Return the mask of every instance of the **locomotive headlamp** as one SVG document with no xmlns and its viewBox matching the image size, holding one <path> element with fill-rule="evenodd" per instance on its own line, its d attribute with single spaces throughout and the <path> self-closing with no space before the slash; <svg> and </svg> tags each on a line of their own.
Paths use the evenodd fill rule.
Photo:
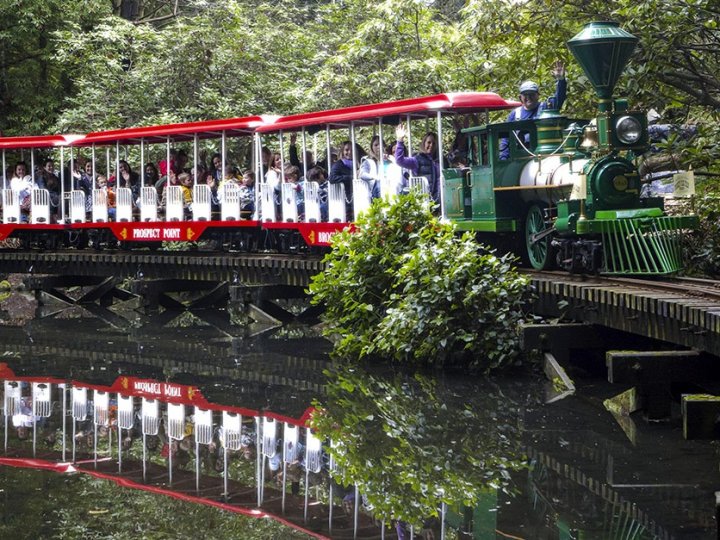
<svg viewBox="0 0 720 540">
<path fill-rule="evenodd" d="M 623 144 L 634 144 L 639 140 L 642 134 L 642 127 L 640 122 L 637 118 L 630 116 L 621 116 L 616 122 L 615 131 L 618 138 Z"/>
</svg>

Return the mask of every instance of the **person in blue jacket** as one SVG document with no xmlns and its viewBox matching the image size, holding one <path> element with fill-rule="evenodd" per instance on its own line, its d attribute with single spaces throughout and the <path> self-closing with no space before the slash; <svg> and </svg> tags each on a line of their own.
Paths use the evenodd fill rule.
<svg viewBox="0 0 720 540">
<path fill-rule="evenodd" d="M 519 88 L 519 96 L 521 105 L 510 112 L 507 119 L 508 122 L 534 119 L 538 117 L 542 111 L 549 109 L 560 110 L 566 98 L 567 88 L 567 83 L 565 77 L 565 69 L 562 61 L 557 60 L 554 65 L 552 72 L 553 77 L 556 79 L 556 87 L 554 96 L 550 97 L 545 101 L 540 102 L 539 86 L 536 82 L 529 80 L 522 82 Z M 500 139 L 500 159 L 508 159 L 510 151 L 507 138 Z M 529 143 L 527 135 L 524 142 Z"/>
</svg>

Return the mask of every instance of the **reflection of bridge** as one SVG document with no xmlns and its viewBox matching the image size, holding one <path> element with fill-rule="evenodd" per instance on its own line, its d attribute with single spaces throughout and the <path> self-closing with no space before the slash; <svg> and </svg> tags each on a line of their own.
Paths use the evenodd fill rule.
<svg viewBox="0 0 720 540">
<path fill-rule="evenodd" d="M 170 329 L 135 330 L 130 336 L 104 331 L 89 325 L 94 321 L 85 319 L 81 332 L 69 321 L 36 321 L 30 330 L 3 328 L 3 350 L 7 361 L 18 375 L 33 376 L 43 375 L 65 378 L 71 363 L 74 377 L 100 384 L 110 384 L 118 372 L 131 373 L 161 380 L 169 379 L 199 386 L 209 398 L 221 392 L 223 402 L 234 396 L 247 402 L 264 403 L 268 401 L 281 410 L 287 410 L 288 403 L 278 402 L 291 393 L 304 399 L 302 409 L 314 398 L 324 394 L 327 380 L 322 371 L 331 365 L 324 354 L 328 349 L 327 340 L 302 334 L 302 355 L 287 354 L 292 347 L 292 336 L 278 340 L 278 333 L 289 332 L 288 327 L 274 329 L 243 339 L 231 339 L 203 328 L 192 327 L 197 340 L 175 339 L 178 335 Z M 292 409 L 298 414 L 303 410 Z M 71 343 L 67 335 L 73 335 Z"/>
<path fill-rule="evenodd" d="M 714 467 L 711 458 L 704 464 L 697 455 L 692 460 L 678 460 L 674 467 L 664 467 L 648 470 L 647 461 L 661 461 L 670 451 L 681 455 L 684 449 L 677 442 L 666 442 L 673 450 L 645 444 L 632 451 L 621 444 L 612 442 L 590 431 L 580 431 L 575 433 L 543 432 L 532 432 L 525 450 L 533 465 L 530 476 L 534 491 L 527 494 L 534 502 L 535 507 L 551 515 L 563 514 L 565 523 L 580 522 L 577 529 L 586 531 L 589 537 L 626 539 L 631 538 L 658 538 L 663 540 L 681 537 L 703 538 L 716 532 L 714 499 L 711 495 L 715 482 L 706 472 Z"/>
</svg>

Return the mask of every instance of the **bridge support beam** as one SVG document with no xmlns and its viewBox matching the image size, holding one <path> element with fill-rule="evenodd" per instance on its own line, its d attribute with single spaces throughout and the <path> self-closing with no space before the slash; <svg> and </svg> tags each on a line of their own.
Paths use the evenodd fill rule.
<svg viewBox="0 0 720 540">
<path fill-rule="evenodd" d="M 670 419 L 672 400 L 672 383 L 701 380 L 705 361 L 698 351 L 607 351 L 606 360 L 609 382 L 636 386 L 642 408 L 648 421 L 661 421 Z"/>
<path fill-rule="evenodd" d="M 720 396 L 705 394 L 690 394 L 682 396 L 681 402 L 683 423 L 683 434 L 685 439 L 706 439 L 715 440 L 720 439 Z"/>
<path fill-rule="evenodd" d="M 103 307 L 109 307 L 115 298 L 125 300 L 132 298 L 132 294 L 118 287 L 121 281 L 118 277 L 85 276 L 57 276 L 27 276 L 23 281 L 26 288 L 34 292 L 38 305 L 43 305 L 43 294 L 70 305 L 88 305 L 96 302 Z M 81 287 L 87 289 L 81 296 L 74 298 L 68 294 L 67 290 L 76 287 Z"/>
<path fill-rule="evenodd" d="M 555 359 L 562 363 L 567 361 L 571 350 L 594 348 L 599 348 L 605 343 L 596 326 L 582 323 L 544 323 L 542 324 L 522 324 L 521 329 L 521 348 L 525 351 L 537 349 L 543 352 L 551 352 Z"/>
</svg>

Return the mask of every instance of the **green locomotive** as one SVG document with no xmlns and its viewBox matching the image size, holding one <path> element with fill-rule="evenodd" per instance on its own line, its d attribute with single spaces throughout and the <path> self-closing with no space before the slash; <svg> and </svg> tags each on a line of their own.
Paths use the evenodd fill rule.
<svg viewBox="0 0 720 540">
<path fill-rule="evenodd" d="M 610 22 L 589 23 L 580 33 L 568 41 L 568 46 L 594 87 L 598 98 L 598 112 L 593 120 L 574 120 L 552 110 L 544 110 L 537 119 L 489 124 L 464 130 L 468 138 L 468 169 L 444 169 L 444 213 L 462 230 L 476 231 L 482 239 L 483 233 L 500 234 L 522 244 L 519 250 L 535 270 L 558 267 L 571 271 L 611 274 L 669 274 L 681 268 L 680 239 L 698 225 L 696 215 L 669 216 L 665 211 L 663 198 L 640 198 L 641 179 L 634 159 L 649 149 L 647 119 L 643 112 L 629 109 L 627 99 L 613 99 L 613 89 L 637 42 L 637 38 Z M 500 141 L 508 140 L 509 156 L 501 158 Z"/>
</svg>

